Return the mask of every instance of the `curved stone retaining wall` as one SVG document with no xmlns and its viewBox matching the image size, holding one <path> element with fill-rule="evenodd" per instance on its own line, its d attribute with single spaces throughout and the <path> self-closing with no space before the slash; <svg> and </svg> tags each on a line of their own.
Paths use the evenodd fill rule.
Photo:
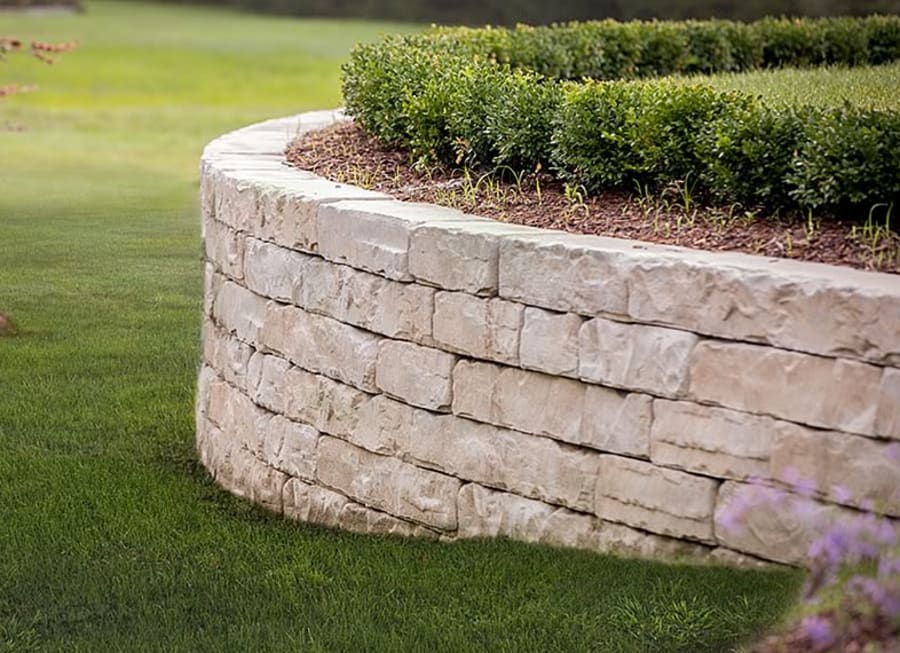
<svg viewBox="0 0 900 653">
<path fill-rule="evenodd" d="M 198 399 L 198 447 L 202 461 L 222 486 L 294 519 L 361 531 L 448 538 L 498 536 L 606 551 L 800 563 L 821 519 L 869 510 L 900 516 L 900 278 L 819 265 L 552 232 L 504 224 L 429 205 L 414 205 L 284 167 L 281 152 L 290 138 L 340 119 L 333 111 L 253 125 L 209 144 L 202 162 L 202 207 L 206 258 L 203 360 Z M 743 529 L 725 528 L 735 505 L 752 506 Z M 759 482 L 785 491 L 775 503 L 757 501 Z"/>
</svg>

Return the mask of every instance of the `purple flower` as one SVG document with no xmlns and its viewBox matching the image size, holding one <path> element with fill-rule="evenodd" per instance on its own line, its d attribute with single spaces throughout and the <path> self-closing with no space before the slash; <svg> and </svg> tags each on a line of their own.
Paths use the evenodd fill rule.
<svg viewBox="0 0 900 653">
<path fill-rule="evenodd" d="M 852 494 L 845 486 L 839 485 L 835 485 L 832 489 L 832 494 L 835 500 L 839 503 L 846 504 L 852 502 Z"/>
<path fill-rule="evenodd" d="M 803 619 L 801 623 L 801 628 L 804 634 L 817 649 L 824 649 L 831 644 L 834 638 L 833 629 L 830 622 L 827 618 L 819 616 L 808 616 Z"/>
</svg>

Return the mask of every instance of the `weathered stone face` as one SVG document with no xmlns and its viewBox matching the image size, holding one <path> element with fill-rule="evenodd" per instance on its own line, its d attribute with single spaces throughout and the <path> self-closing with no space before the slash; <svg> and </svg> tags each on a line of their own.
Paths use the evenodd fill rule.
<svg viewBox="0 0 900 653">
<path fill-rule="evenodd" d="M 325 436 L 319 441 L 319 461 L 316 479 L 327 487 L 335 489 L 369 507 L 443 531 L 454 531 L 457 526 L 456 499 L 461 483 L 456 479 L 416 467 L 392 457 L 379 456 L 339 440 Z"/>
<path fill-rule="evenodd" d="M 727 482 L 721 486 L 716 506 L 716 536 L 719 542 L 727 547 L 771 560 L 789 564 L 802 564 L 808 560 L 808 551 L 811 544 L 839 519 L 852 517 L 852 513 L 836 506 L 826 504 L 807 498 L 755 485 Z M 738 521 L 729 515 L 736 512 L 740 515 Z"/>
<path fill-rule="evenodd" d="M 615 456 L 604 456 L 596 488 L 595 513 L 603 518 L 664 535 L 714 543 L 712 518 L 718 484 L 714 480 L 658 467 L 646 462 Z"/>
<path fill-rule="evenodd" d="M 452 372 L 457 359 L 454 355 L 435 349 L 420 346 L 410 343 L 391 341 L 381 342 L 376 369 L 376 386 L 387 395 L 401 399 L 412 405 L 439 411 L 449 411 L 452 397 Z"/>
<path fill-rule="evenodd" d="M 704 341 L 697 345 L 691 357 L 690 378 L 690 396 L 695 400 L 709 402 L 743 411 L 768 415 L 813 426 L 869 435 L 874 435 L 876 406 L 872 398 L 878 396 L 881 374 L 881 368 L 853 361 L 824 358 L 753 345 Z"/>
<path fill-rule="evenodd" d="M 584 322 L 582 317 L 569 313 L 555 313 L 532 307 L 528 307 L 524 310 L 519 355 L 522 367 L 560 376 L 577 376 L 579 365 L 578 333 Z"/>
<path fill-rule="evenodd" d="M 615 387 L 643 391 L 670 397 L 677 397 L 683 394 L 686 385 L 690 355 L 699 338 L 691 333 L 658 327 L 622 323 L 595 317 L 582 326 L 579 333 L 579 376 L 585 380 Z"/>
<path fill-rule="evenodd" d="M 708 559 L 731 564 L 808 563 L 810 542 L 836 518 L 894 519 L 900 512 L 900 284 L 890 275 L 531 229 L 425 205 L 412 205 L 284 167 L 281 162 L 286 136 L 344 119 L 333 112 L 317 112 L 242 129 L 207 146 L 201 168 L 201 208 L 205 250 L 202 358 L 196 405 L 198 457 L 221 486 L 291 518 L 353 531 L 435 538 L 498 536 L 628 555 Z"/>
<path fill-rule="evenodd" d="M 446 350 L 478 358 L 513 364 L 518 363 L 519 338 L 524 307 L 498 299 L 481 299 L 462 293 L 438 292 L 435 297 L 435 309 L 433 325 L 433 337 L 438 346 Z"/>
<path fill-rule="evenodd" d="M 477 420 L 541 435 L 545 435 L 569 442 L 579 442 L 581 438 L 585 391 L 585 386 L 575 381 L 486 363 L 461 361 L 454 370 L 453 413 Z"/>
<path fill-rule="evenodd" d="M 772 438 L 780 423 L 771 418 L 687 402 L 656 399 L 653 404 L 653 423 L 651 431 L 651 460 L 656 464 L 720 478 L 745 479 L 766 477 Z"/>
<path fill-rule="evenodd" d="M 770 474 L 772 478 L 788 485 L 798 485 L 811 490 L 837 503 L 858 507 L 869 505 L 877 512 L 900 516 L 900 453 L 897 446 L 862 437 L 833 432 L 812 430 L 786 424 L 776 432 L 772 446 Z"/>
</svg>

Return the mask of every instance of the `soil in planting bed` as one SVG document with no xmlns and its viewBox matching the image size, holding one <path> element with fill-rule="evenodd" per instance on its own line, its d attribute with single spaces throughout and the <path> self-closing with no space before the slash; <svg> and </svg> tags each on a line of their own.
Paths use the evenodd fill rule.
<svg viewBox="0 0 900 653">
<path fill-rule="evenodd" d="M 541 171 L 517 177 L 510 172 L 481 173 L 411 165 L 408 153 L 384 146 L 353 123 L 344 123 L 308 134 L 288 146 L 287 163 L 333 180 L 383 192 L 403 200 L 439 204 L 500 221 L 583 234 L 600 235 L 708 250 L 737 251 L 766 256 L 818 262 L 900 274 L 900 232 L 886 228 L 884 210 L 858 221 L 811 216 L 771 216 L 743 207 L 700 207 L 682 189 L 673 187 L 657 194 L 610 192 L 589 196 L 580 188 L 568 187 Z"/>
</svg>

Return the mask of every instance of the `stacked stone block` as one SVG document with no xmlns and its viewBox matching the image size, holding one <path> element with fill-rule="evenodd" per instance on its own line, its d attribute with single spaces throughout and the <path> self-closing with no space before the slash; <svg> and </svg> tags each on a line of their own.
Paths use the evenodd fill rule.
<svg viewBox="0 0 900 653">
<path fill-rule="evenodd" d="M 201 193 L 205 255 L 203 358 L 197 401 L 198 452 L 220 485 L 294 519 L 357 531 L 450 539 L 500 536 L 564 546 L 656 556 L 701 556 L 719 560 L 805 563 L 808 543 L 827 519 L 868 510 L 892 518 L 900 516 L 900 283 L 894 276 L 734 254 L 708 253 L 598 237 L 576 236 L 499 223 L 439 207 L 410 204 L 285 167 L 277 155 L 292 137 L 341 119 L 329 111 L 249 127 L 212 142 L 203 155 Z M 779 505 L 758 503 L 742 529 L 726 528 L 728 507 L 763 488 L 784 498 Z M 797 515 L 822 516 L 814 524 Z"/>
</svg>

